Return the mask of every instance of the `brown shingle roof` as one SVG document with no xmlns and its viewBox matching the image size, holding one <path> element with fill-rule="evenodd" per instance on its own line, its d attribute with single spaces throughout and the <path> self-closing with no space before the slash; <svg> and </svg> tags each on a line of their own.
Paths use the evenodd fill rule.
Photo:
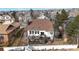
<svg viewBox="0 0 79 59">
<path fill-rule="evenodd" d="M 41 20 L 43 19 L 39 20 L 33 20 L 31 24 L 29 26 L 28 24 L 27 30 L 36 30 L 34 29 L 38 30 L 42 30 L 51 31 L 53 30 L 53 23 L 52 22 L 48 20 L 43 20 L 45 19 Z"/>
<path fill-rule="evenodd" d="M 11 24 L 5 24 L 7 25 L 1 24 L 0 25 L 0 34 L 8 34 L 9 33 L 19 26 L 21 25 L 17 22 L 15 22 Z M 13 29 L 12 30 L 8 30 L 8 27 L 11 27 L 9 26 L 13 26 Z"/>
<path fill-rule="evenodd" d="M 0 34 L 5 33 L 6 33 L 6 29 L 7 29 L 9 25 L 4 25 L 0 24 Z"/>
</svg>

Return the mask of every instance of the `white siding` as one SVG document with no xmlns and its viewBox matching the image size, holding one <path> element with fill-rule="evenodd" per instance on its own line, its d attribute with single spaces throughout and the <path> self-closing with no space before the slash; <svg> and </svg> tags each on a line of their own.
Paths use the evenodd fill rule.
<svg viewBox="0 0 79 59">
<path fill-rule="evenodd" d="M 49 32 L 42 30 L 36 30 L 37 31 L 39 31 L 39 34 L 35 34 L 35 33 L 34 34 L 30 34 L 30 31 L 28 29 L 27 34 L 28 32 L 28 36 L 40 36 L 41 35 L 41 31 L 42 33 L 43 31 L 46 36 L 51 38 L 52 40 L 54 36 L 54 31 L 52 31 L 52 34 Z M 35 32 L 36 31 L 34 30 L 31 31 L 34 31 Z"/>
</svg>

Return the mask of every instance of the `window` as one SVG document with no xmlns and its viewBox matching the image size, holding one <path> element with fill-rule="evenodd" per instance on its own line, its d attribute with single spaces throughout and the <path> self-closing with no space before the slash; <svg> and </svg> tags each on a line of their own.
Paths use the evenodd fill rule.
<svg viewBox="0 0 79 59">
<path fill-rule="evenodd" d="M 32 31 L 32 34 L 34 34 L 34 31 Z"/>
<path fill-rule="evenodd" d="M 35 31 L 35 34 L 37 34 L 37 31 Z"/>
<path fill-rule="evenodd" d="M 35 34 L 39 34 L 39 31 L 35 31 Z"/>
<path fill-rule="evenodd" d="M 34 34 L 34 31 L 30 31 L 29 30 L 30 34 Z"/>
<path fill-rule="evenodd" d="M 0 37 L 0 39 L 3 39 L 4 38 L 1 34 Z"/>
<path fill-rule="evenodd" d="M 41 32 L 41 35 L 44 35 L 44 32 Z"/>
<path fill-rule="evenodd" d="M 3 42 L 4 37 L 0 34 L 0 43 L 4 43 Z"/>
<path fill-rule="evenodd" d="M 31 30 L 30 33 L 31 35 Z"/>
<path fill-rule="evenodd" d="M 39 30 L 38 33 L 39 35 Z"/>
<path fill-rule="evenodd" d="M 30 34 L 39 34 L 39 31 L 29 31 Z"/>
</svg>

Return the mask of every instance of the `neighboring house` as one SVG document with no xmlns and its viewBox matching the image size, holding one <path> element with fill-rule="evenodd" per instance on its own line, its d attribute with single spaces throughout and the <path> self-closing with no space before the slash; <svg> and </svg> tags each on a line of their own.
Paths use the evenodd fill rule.
<svg viewBox="0 0 79 59">
<path fill-rule="evenodd" d="M 21 25 L 17 22 L 15 22 L 11 24 L 2 24 L 1 22 L 0 27 L 0 46 L 1 44 L 5 45 L 9 45 L 11 42 L 12 41 L 14 40 L 19 30 L 20 26 Z"/>
<path fill-rule="evenodd" d="M 50 18 L 54 20 L 56 19 L 56 13 L 58 12 L 51 12 L 50 14 Z"/>
<path fill-rule="evenodd" d="M 14 22 L 15 20 L 12 16 L 5 14 L 7 15 L 2 14 L 4 15 L 0 15 L 0 22 L 1 22 L 5 24 L 10 24 Z"/>
<path fill-rule="evenodd" d="M 49 18 L 45 16 L 44 13 L 41 13 L 39 17 L 36 18 L 39 19 L 47 19 Z"/>
<path fill-rule="evenodd" d="M 54 36 L 54 27 L 52 22 L 48 20 L 43 19 L 45 20 L 40 19 L 36 19 L 32 21 L 31 21 L 28 26 L 27 26 L 25 30 L 24 37 L 26 39 L 28 39 L 28 37 L 33 37 L 31 36 L 38 37 L 46 37 L 50 39 L 51 40 L 53 40 Z"/>
<path fill-rule="evenodd" d="M 75 16 L 79 15 L 79 10 L 77 9 L 73 9 L 69 11 L 69 17 L 68 15 L 69 19 L 71 17 L 77 17 Z"/>
<path fill-rule="evenodd" d="M 18 12 L 17 15 L 19 21 L 21 26 L 19 27 L 21 28 L 25 28 L 27 25 L 28 19 L 30 22 L 31 19 L 30 12 Z"/>
</svg>

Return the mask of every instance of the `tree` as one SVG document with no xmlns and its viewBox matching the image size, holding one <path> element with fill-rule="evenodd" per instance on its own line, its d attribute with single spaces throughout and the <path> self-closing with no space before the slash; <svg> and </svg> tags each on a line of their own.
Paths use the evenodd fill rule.
<svg viewBox="0 0 79 59">
<path fill-rule="evenodd" d="M 50 16 L 47 10 L 44 12 L 44 14 L 45 16 L 49 18 L 50 18 Z"/>
<path fill-rule="evenodd" d="M 61 15 L 57 12 L 56 15 L 56 24 L 58 28 L 62 23 L 61 19 Z"/>
<path fill-rule="evenodd" d="M 68 24 L 65 30 L 66 30 L 67 35 L 77 40 L 79 35 L 79 15 L 75 17 L 75 19 Z"/>
<path fill-rule="evenodd" d="M 56 22 L 55 20 L 56 25 L 55 25 L 57 30 L 59 33 L 58 37 L 59 35 L 59 37 L 64 39 L 64 42 L 67 42 L 67 36 L 65 30 L 66 22 L 68 19 L 68 12 L 67 12 L 63 9 L 62 8 L 61 13 L 57 12 L 56 17 Z"/>
<path fill-rule="evenodd" d="M 30 14 L 33 19 L 33 11 L 34 10 L 30 9 Z"/>
<path fill-rule="evenodd" d="M 12 15 L 15 19 L 16 17 L 16 11 L 13 11 Z"/>
<path fill-rule="evenodd" d="M 62 21 L 64 21 L 68 19 L 68 13 L 63 9 L 61 12 L 60 16 Z"/>
<path fill-rule="evenodd" d="M 70 22 L 66 28 L 66 32 L 67 32 L 69 36 L 73 36 L 78 33 L 79 27 L 79 15 L 77 16 L 76 16 L 74 20 Z"/>
<path fill-rule="evenodd" d="M 57 24 L 58 22 L 60 27 L 65 21 L 66 20 L 68 20 L 68 14 L 64 9 L 60 12 L 62 13 L 58 13 L 58 11 L 56 14 Z"/>
<path fill-rule="evenodd" d="M 16 15 L 16 11 L 12 11 L 12 16 L 14 17 L 16 22 L 18 22 L 18 19 Z"/>
<path fill-rule="evenodd" d="M 30 15 L 32 19 L 36 19 L 39 15 L 35 13 L 34 14 L 34 10 L 30 9 Z"/>
</svg>

